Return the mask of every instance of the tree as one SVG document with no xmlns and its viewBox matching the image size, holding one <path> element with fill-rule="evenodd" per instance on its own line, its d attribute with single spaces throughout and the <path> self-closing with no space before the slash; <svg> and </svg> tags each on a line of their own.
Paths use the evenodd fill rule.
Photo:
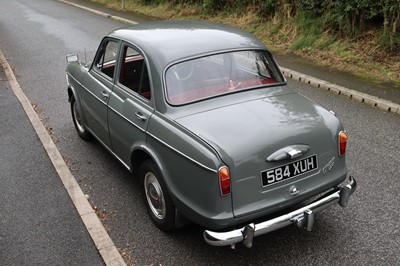
<svg viewBox="0 0 400 266">
<path fill-rule="evenodd" d="M 383 0 L 381 4 L 382 4 L 383 13 L 384 19 L 384 35 L 385 37 L 389 37 L 389 45 L 391 50 L 395 50 L 393 49 L 400 44 L 400 39 L 397 32 L 398 28 L 398 24 L 400 19 L 400 1 L 398 0 Z"/>
</svg>

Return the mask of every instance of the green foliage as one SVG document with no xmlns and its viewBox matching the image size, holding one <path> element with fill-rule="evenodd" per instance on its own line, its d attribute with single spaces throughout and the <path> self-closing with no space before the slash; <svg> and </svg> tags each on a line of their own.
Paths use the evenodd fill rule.
<svg viewBox="0 0 400 266">
<path fill-rule="evenodd" d="M 400 22 L 400 0 L 381 0 L 381 4 L 384 21 L 383 24 L 384 33 L 383 36 L 383 40 L 385 41 L 385 45 L 390 47 L 393 51 L 396 46 L 399 50 L 400 42 L 400 35 L 398 31 Z"/>
<path fill-rule="evenodd" d="M 330 49 L 330 48 L 336 41 L 337 40 L 333 37 L 329 35 L 323 34 L 325 35 L 320 36 L 316 42 L 315 43 L 315 47 L 320 50 L 323 50 Z"/>
<path fill-rule="evenodd" d="M 221 8 L 218 2 L 213 0 L 203 0 L 203 5 L 202 5 L 204 9 L 207 12 L 211 12 L 209 11 L 213 12 L 217 10 L 220 10 Z"/>
<path fill-rule="evenodd" d="M 273 17 L 275 14 L 279 5 L 279 0 L 266 0 L 262 1 L 260 1 L 261 3 L 260 2 L 258 6 L 259 8 L 259 15 L 263 17 Z"/>
<path fill-rule="evenodd" d="M 327 11 L 325 10 L 329 9 L 332 1 L 330 0 L 300 0 L 296 1 L 297 7 L 299 11 L 305 11 L 313 15 L 314 16 L 318 16 L 322 15 Z"/>
<path fill-rule="evenodd" d="M 295 41 L 292 45 L 292 49 L 296 50 L 305 49 L 310 49 L 314 44 L 317 41 L 318 37 L 317 35 L 302 35 L 300 38 Z"/>
<path fill-rule="evenodd" d="M 306 34 L 311 34 L 315 35 L 320 33 L 325 29 L 321 28 L 320 21 L 317 17 L 316 17 L 309 11 L 302 11 L 304 12 L 299 12 L 297 16 L 296 17 L 296 23 L 298 30 Z"/>
</svg>

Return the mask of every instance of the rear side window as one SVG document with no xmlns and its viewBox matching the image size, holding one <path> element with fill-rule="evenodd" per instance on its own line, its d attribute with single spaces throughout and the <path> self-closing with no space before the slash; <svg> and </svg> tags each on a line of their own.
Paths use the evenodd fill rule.
<svg viewBox="0 0 400 266">
<path fill-rule="evenodd" d="M 119 79 L 119 83 L 123 85 L 132 91 L 147 99 L 151 99 L 150 87 L 150 83 L 149 79 L 148 70 L 143 56 L 137 51 L 129 46 L 125 46 L 123 50 L 123 57 Z"/>
<path fill-rule="evenodd" d="M 96 61 L 94 65 L 95 69 L 103 73 L 110 78 L 113 79 L 114 73 L 115 71 L 116 61 L 118 54 L 119 43 L 115 41 L 109 40 L 103 43 L 100 53 L 96 59 Z"/>
</svg>

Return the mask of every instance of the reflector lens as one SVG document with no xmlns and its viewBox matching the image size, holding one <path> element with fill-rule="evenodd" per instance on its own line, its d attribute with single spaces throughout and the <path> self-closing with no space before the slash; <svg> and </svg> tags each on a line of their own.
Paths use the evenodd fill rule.
<svg viewBox="0 0 400 266">
<path fill-rule="evenodd" d="M 221 194 L 223 196 L 230 194 L 231 190 L 231 184 L 229 168 L 225 166 L 219 169 L 219 178 Z"/>
<path fill-rule="evenodd" d="M 346 132 L 343 131 L 339 133 L 339 156 L 342 156 L 346 154 L 346 149 L 348 137 Z"/>
</svg>

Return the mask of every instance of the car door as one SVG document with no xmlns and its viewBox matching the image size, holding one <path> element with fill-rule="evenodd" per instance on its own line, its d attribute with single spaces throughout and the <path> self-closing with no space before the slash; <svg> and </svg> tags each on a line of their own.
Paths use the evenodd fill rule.
<svg viewBox="0 0 400 266">
<path fill-rule="evenodd" d="M 88 127 L 96 137 L 108 147 L 111 148 L 111 144 L 109 136 L 107 117 L 107 113 L 108 111 L 107 106 L 114 82 L 115 74 L 117 67 L 117 62 L 120 45 L 120 41 L 106 38 L 102 42 L 98 50 L 88 75 L 85 81 L 87 90 L 82 96 L 83 100 L 83 107 L 85 108 Z"/>
<path fill-rule="evenodd" d="M 138 49 L 123 43 L 121 51 L 119 68 L 117 80 L 109 99 L 109 109 L 108 118 L 110 137 L 114 153 L 127 165 L 130 166 L 130 157 L 133 149 L 144 144 L 146 140 L 146 131 L 149 120 L 153 112 L 153 101 L 151 93 L 151 88 L 148 68 L 144 56 L 140 53 Z"/>
</svg>

